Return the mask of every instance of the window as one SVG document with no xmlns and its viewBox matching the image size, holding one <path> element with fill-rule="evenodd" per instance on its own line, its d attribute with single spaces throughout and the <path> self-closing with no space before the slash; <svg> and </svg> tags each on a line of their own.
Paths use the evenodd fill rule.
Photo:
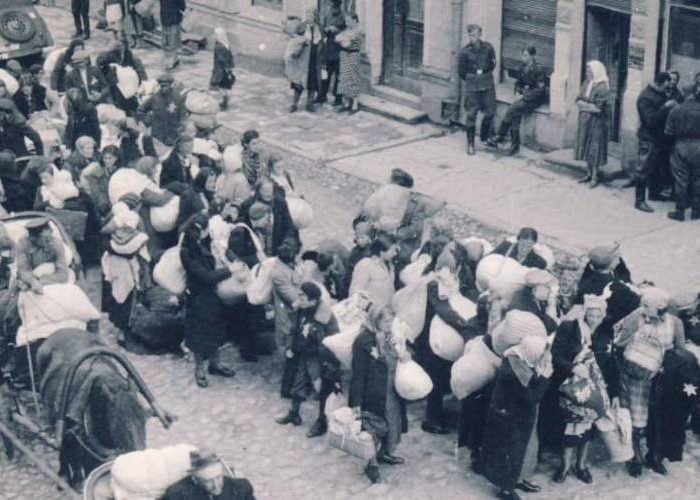
<svg viewBox="0 0 700 500">
<path fill-rule="evenodd" d="M 691 84 L 696 73 L 700 72 L 700 38 L 698 34 L 700 30 L 700 6 L 696 7 L 671 6 L 670 10 L 668 32 L 667 68 L 680 72 L 680 83 L 681 87 Z"/>
<path fill-rule="evenodd" d="M 252 4 L 255 6 L 260 6 L 272 8 L 280 10 L 282 9 L 282 4 L 283 0 L 253 0 Z"/>
</svg>

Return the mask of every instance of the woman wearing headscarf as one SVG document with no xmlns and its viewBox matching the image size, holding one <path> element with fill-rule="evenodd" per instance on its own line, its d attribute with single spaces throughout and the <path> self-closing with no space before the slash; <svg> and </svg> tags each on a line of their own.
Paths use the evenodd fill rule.
<svg viewBox="0 0 700 500">
<path fill-rule="evenodd" d="M 223 305 L 216 293 L 216 284 L 232 276 L 229 268 L 216 268 L 216 261 L 211 251 L 211 240 L 208 229 L 208 217 L 203 214 L 196 214 L 189 222 L 185 228 L 180 251 L 180 256 L 187 279 L 187 289 L 185 319 L 185 346 L 195 353 L 195 379 L 198 386 L 204 388 L 208 386 L 205 370 L 205 362 L 209 361 L 208 373 L 230 377 L 236 374 L 233 370 L 221 365 L 218 358 L 218 350 L 226 340 L 226 332 L 223 313 Z"/>
<path fill-rule="evenodd" d="M 359 408 L 362 413 L 363 429 L 372 434 L 378 449 L 376 457 L 370 460 L 364 472 L 373 483 L 379 482 L 380 477 L 378 462 L 392 465 L 404 464 L 404 459 L 393 454 L 401 439 L 401 434 L 407 431 L 408 426 L 405 403 L 396 392 L 394 385 L 394 378 L 397 361 L 410 359 L 410 354 L 404 345 L 392 336 L 393 310 L 388 306 L 375 306 L 370 311 L 367 321 L 358 337 L 354 341 L 352 351 L 352 377 L 350 383 L 348 403 L 351 408 Z"/>
<path fill-rule="evenodd" d="M 594 354 L 597 330 L 605 316 L 607 304 L 604 298 L 593 295 L 585 295 L 582 316 L 575 320 L 561 322 L 552 345 L 552 357 L 554 369 L 550 390 L 558 392 L 561 384 L 571 377 L 585 378 L 593 381 L 602 397 L 606 408 L 609 407 L 607 388 Z M 601 416 L 595 410 L 578 405 L 567 399 L 561 398 L 560 409 L 547 412 L 548 426 L 554 427 L 562 438 L 563 452 L 560 467 L 553 478 L 556 483 L 563 483 L 572 469 L 574 454 L 576 451 L 576 464 L 572 472 L 578 479 L 589 485 L 593 480 L 590 472 L 586 465 L 589 446 L 593 430 L 593 423 Z"/>
<path fill-rule="evenodd" d="M 555 290 L 558 283 L 556 277 L 546 271 L 538 269 L 533 269 L 525 275 L 525 287 L 516 293 L 512 299 L 510 305 L 509 310 L 519 310 L 529 312 L 538 317 L 544 325 L 548 333 L 554 332 L 557 328 L 557 322 L 556 299 Z"/>
<path fill-rule="evenodd" d="M 500 489 L 499 497 L 508 500 L 519 500 L 519 496 L 515 491 L 516 487 L 529 491 L 538 491 L 540 487 L 520 479 L 522 475 L 527 453 L 536 423 L 538 403 L 546 391 L 552 371 L 551 356 L 545 338 L 538 336 L 527 336 L 516 345 L 506 350 L 500 367 L 497 373 L 484 431 L 483 454 L 483 469 L 485 477 Z"/>
<path fill-rule="evenodd" d="M 587 162 L 588 172 L 579 182 L 584 183 L 589 183 L 589 187 L 594 188 L 599 184 L 599 168 L 607 163 L 607 147 L 609 138 L 610 88 L 606 67 L 598 60 L 588 61 L 586 68 L 586 77 L 576 101 L 579 111 L 577 139 L 575 149 L 575 159 Z"/>
<path fill-rule="evenodd" d="M 653 386 L 662 364 L 664 353 L 672 348 L 685 349 L 685 334 L 681 320 L 668 312 L 670 298 L 664 290 L 654 287 L 648 287 L 642 290 L 641 306 L 614 326 L 614 343 L 622 352 L 622 359 L 620 369 L 620 405 L 630 411 L 633 429 L 633 441 L 635 456 L 628 464 L 628 470 L 631 476 L 638 477 L 643 473 L 643 459 L 641 441 L 645 433 L 649 416 L 649 406 Z M 646 465 L 662 475 L 667 471 L 660 461 L 654 461 L 652 457 L 648 457 Z M 643 361 L 642 356 L 647 360 L 653 355 L 659 366 Z"/>
<path fill-rule="evenodd" d="M 222 111 L 228 109 L 228 105 L 230 96 L 230 92 L 235 82 L 235 76 L 233 72 L 235 65 L 233 55 L 231 51 L 230 44 L 226 31 L 221 27 L 217 27 L 214 31 L 215 40 L 213 65 L 212 74 L 210 80 L 210 89 L 217 91 L 221 96 L 220 108 Z"/>
<path fill-rule="evenodd" d="M 349 291 L 350 296 L 357 292 L 365 292 L 375 306 L 382 306 L 390 304 L 395 291 L 395 278 L 393 262 L 397 254 L 397 248 L 394 236 L 382 233 L 375 238 L 371 245 L 371 257 L 367 257 L 359 261 L 354 269 Z"/>
<path fill-rule="evenodd" d="M 62 170 L 66 170 L 70 172 L 75 183 L 79 183 L 81 174 L 88 165 L 96 160 L 96 147 L 97 143 L 93 137 L 88 135 L 82 135 L 75 142 L 74 149 L 64 162 L 62 166 Z"/>
</svg>

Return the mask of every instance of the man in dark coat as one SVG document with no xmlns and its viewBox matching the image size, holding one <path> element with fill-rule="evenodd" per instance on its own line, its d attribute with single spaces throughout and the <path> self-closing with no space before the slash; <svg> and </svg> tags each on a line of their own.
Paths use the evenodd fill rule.
<svg viewBox="0 0 700 500">
<path fill-rule="evenodd" d="M 345 14 L 342 9 L 342 0 L 332 0 L 330 9 L 323 17 L 321 21 L 322 28 L 326 37 L 325 52 L 325 63 L 327 74 L 327 78 L 323 80 L 321 92 L 318 98 L 318 103 L 326 103 L 331 81 L 334 78 L 333 90 L 333 94 L 335 98 L 334 105 L 338 106 L 342 104 L 342 98 L 337 93 L 340 74 L 340 45 L 335 40 L 336 35 L 346 28 L 345 18 Z"/>
<path fill-rule="evenodd" d="M 66 74 L 65 81 L 65 89 L 79 88 L 88 99 L 95 104 L 107 102 L 109 99 L 109 86 L 102 73 L 99 68 L 91 64 L 89 56 L 87 52 L 83 50 L 76 50 L 71 60 L 72 69 Z M 66 64 L 67 60 L 62 63 Z"/>
<path fill-rule="evenodd" d="M 81 38 L 85 40 L 90 39 L 90 21 L 89 16 L 90 0 L 71 0 L 71 9 L 76 30 L 72 38 Z"/>
<path fill-rule="evenodd" d="M 13 99 L 18 110 L 26 119 L 35 112 L 47 110 L 46 99 L 46 88 L 36 81 L 30 73 L 24 72 L 20 79 L 20 87 L 13 97 Z"/>
<path fill-rule="evenodd" d="M 118 108 L 122 110 L 129 116 L 134 116 L 138 108 L 138 100 L 135 95 L 129 98 L 124 97 L 119 87 L 119 83 L 116 70 L 112 65 L 132 68 L 138 76 L 139 84 L 148 79 L 146 71 L 141 61 L 130 49 L 126 39 L 120 39 L 113 44 L 108 50 L 98 55 L 96 63 L 108 83 L 113 104 Z"/>
<path fill-rule="evenodd" d="M 173 88 L 174 77 L 170 74 L 166 73 L 158 77 L 159 90 L 140 106 L 139 113 L 139 118 L 151 127 L 151 136 L 170 148 L 174 145 L 177 139 L 180 125 L 186 114 L 184 100 Z"/>
<path fill-rule="evenodd" d="M 510 129 L 511 144 L 507 155 L 514 155 L 519 151 L 520 143 L 520 125 L 522 117 L 531 113 L 546 102 L 548 94 L 547 84 L 548 80 L 545 69 L 536 61 L 536 49 L 533 45 L 522 50 L 522 57 L 523 63 L 520 69 L 518 78 L 515 85 L 515 93 L 520 97 L 510 105 L 499 127 L 497 137 L 489 139 L 489 145 L 494 148 L 504 141 Z"/>
<path fill-rule="evenodd" d="M 191 460 L 193 469 L 190 475 L 171 486 L 166 491 L 163 500 L 255 500 L 253 487 L 247 479 L 234 479 L 225 475 L 223 467 L 218 458 L 214 456 L 202 456 L 198 454 L 191 454 Z"/>
<path fill-rule="evenodd" d="M 684 221 L 686 208 L 691 207 L 690 219 L 695 220 L 700 219 L 700 87 L 697 87 L 694 96 L 688 96 L 685 101 L 670 112 L 665 125 L 665 134 L 675 140 L 671 158 L 671 170 L 675 183 L 676 210 L 668 213 L 669 218 L 678 221 Z"/>
<path fill-rule="evenodd" d="M 179 52 L 181 48 L 181 23 L 183 19 L 186 6 L 185 0 L 160 0 L 160 11 L 162 35 L 162 46 L 167 55 L 172 58 L 168 67 L 171 69 L 176 67 L 179 63 Z"/>
<path fill-rule="evenodd" d="M 43 144 L 40 136 L 22 117 L 16 116 L 14 103 L 10 99 L 4 98 L 0 98 L 0 151 L 10 151 L 14 153 L 16 157 L 20 157 L 27 156 L 29 153 L 25 143 L 25 137 L 29 139 L 33 144 L 37 155 L 44 155 Z"/>
<path fill-rule="evenodd" d="M 192 161 L 190 157 L 193 147 L 193 141 L 186 139 L 180 138 L 177 142 L 174 149 L 162 164 L 162 169 L 160 175 L 159 186 L 166 186 L 172 182 L 179 182 L 187 184 L 192 184 L 193 180 L 190 168 Z"/>
<path fill-rule="evenodd" d="M 546 269 L 547 263 L 540 255 L 535 252 L 534 247 L 538 240 L 538 234 L 536 230 L 527 227 L 521 229 L 517 236 L 517 241 L 513 243 L 507 240 L 504 241 L 495 248 L 492 253 L 506 256 L 515 259 L 524 266 L 533 268 Z"/>
<path fill-rule="evenodd" d="M 644 212 L 653 212 L 652 208 L 646 203 L 646 192 L 649 191 L 649 199 L 657 201 L 668 201 L 668 198 L 661 196 L 661 188 L 658 179 L 662 176 L 661 172 L 668 168 L 668 158 L 665 153 L 669 150 L 668 145 L 668 139 L 664 134 L 664 128 L 669 111 L 679 103 L 667 95 L 670 86 L 671 78 L 668 73 L 662 72 L 656 75 L 654 82 L 648 85 L 639 95 L 637 101 L 637 108 L 640 119 L 640 126 L 638 130 L 639 148 L 639 158 L 635 165 L 634 179 L 635 183 L 635 208 Z"/>
<path fill-rule="evenodd" d="M 469 155 L 475 154 L 476 117 L 480 110 L 483 114 L 480 137 L 482 142 L 486 142 L 490 136 L 496 108 L 495 86 L 493 76 L 493 71 L 496 66 L 496 57 L 492 44 L 481 40 L 482 29 L 477 25 L 471 24 L 466 27 L 470 42 L 460 51 L 459 58 L 458 74 L 465 83 L 466 89 L 466 97 L 465 104 L 467 112 L 466 132 L 467 136 L 467 151 Z"/>
<path fill-rule="evenodd" d="M 78 88 L 73 87 L 68 90 L 66 97 L 68 119 L 64 133 L 63 142 L 70 150 L 75 150 L 76 146 L 76 142 L 80 137 L 85 136 L 92 137 L 96 145 L 101 143 L 101 129 L 96 108 L 94 104 L 85 99 L 83 92 Z"/>
</svg>

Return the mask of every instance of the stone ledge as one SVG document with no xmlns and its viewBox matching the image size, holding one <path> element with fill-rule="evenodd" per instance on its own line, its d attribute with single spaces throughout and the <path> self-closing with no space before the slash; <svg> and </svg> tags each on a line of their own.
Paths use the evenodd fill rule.
<svg viewBox="0 0 700 500">
<path fill-rule="evenodd" d="M 362 94 L 359 98 L 359 103 L 361 107 L 371 112 L 409 124 L 415 124 L 427 119 L 427 113 L 391 101 L 367 94 Z"/>
</svg>

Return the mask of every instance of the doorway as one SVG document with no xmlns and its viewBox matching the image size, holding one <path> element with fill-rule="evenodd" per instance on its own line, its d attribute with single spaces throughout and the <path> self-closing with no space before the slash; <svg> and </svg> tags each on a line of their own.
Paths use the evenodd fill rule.
<svg viewBox="0 0 700 500">
<path fill-rule="evenodd" d="M 387 85 L 409 93 L 419 95 L 421 91 L 420 80 L 420 71 L 422 66 L 423 54 L 424 24 L 424 0 L 384 0 L 383 46 L 383 83 Z"/>
<path fill-rule="evenodd" d="M 610 133 L 610 141 L 619 142 L 620 138 L 621 104 L 623 95 L 626 85 L 629 45 L 630 23 L 630 14 L 605 9 L 597 7 L 587 7 L 586 30 L 584 54 L 584 75 L 586 62 L 590 60 L 598 60 L 604 64 L 607 70 L 610 84 L 611 96 Z"/>
</svg>

